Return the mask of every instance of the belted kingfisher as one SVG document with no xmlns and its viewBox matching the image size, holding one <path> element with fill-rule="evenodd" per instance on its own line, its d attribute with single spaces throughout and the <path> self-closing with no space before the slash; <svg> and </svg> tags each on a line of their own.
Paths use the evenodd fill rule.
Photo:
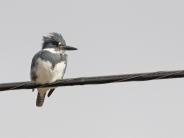
<svg viewBox="0 0 184 138">
<path fill-rule="evenodd" d="M 60 80 L 63 78 L 66 68 L 67 62 L 67 55 L 65 54 L 65 50 L 77 50 L 77 48 L 69 46 L 67 46 L 61 34 L 57 33 L 53 32 L 55 33 L 51 33 L 47 36 L 44 36 L 43 39 L 42 49 L 34 55 L 33 60 L 32 58 L 30 77 L 31 75 L 31 80 L 32 82 L 44 84 L 45 83 L 50 83 L 55 81 Z M 37 95 L 36 106 L 42 107 L 41 106 L 43 105 L 46 93 L 48 92 L 48 97 L 52 94 L 55 89 L 56 88 L 37 88 L 38 93 Z"/>
</svg>

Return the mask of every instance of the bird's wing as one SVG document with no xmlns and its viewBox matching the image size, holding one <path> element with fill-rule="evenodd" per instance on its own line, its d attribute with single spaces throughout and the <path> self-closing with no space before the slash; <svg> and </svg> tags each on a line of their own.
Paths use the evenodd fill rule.
<svg viewBox="0 0 184 138">
<path fill-rule="evenodd" d="M 32 60 L 31 65 L 30 78 L 32 82 L 35 82 L 37 78 L 36 72 L 37 70 L 37 60 L 40 56 L 41 52 L 39 52 L 35 54 Z M 34 89 L 31 90 L 34 91 Z"/>
<path fill-rule="evenodd" d="M 54 91 L 56 89 L 54 88 L 52 89 L 50 89 L 47 96 L 50 97 Z"/>
<path fill-rule="evenodd" d="M 37 66 L 37 61 L 41 54 L 41 52 L 39 52 L 35 54 L 32 60 L 31 67 L 30 75 L 31 81 L 36 81 L 37 75 L 36 76 Z"/>
<path fill-rule="evenodd" d="M 63 73 L 63 75 L 61 79 L 63 79 L 64 75 L 66 71 L 67 65 L 67 55 L 66 54 L 62 55 L 64 56 L 65 66 Z"/>
<path fill-rule="evenodd" d="M 65 67 L 63 73 L 63 75 L 61 79 L 63 79 L 64 75 L 66 71 L 67 63 L 67 55 L 66 54 L 62 55 L 62 57 L 63 59 L 61 60 L 65 61 Z M 50 97 L 54 91 L 56 89 L 52 88 L 54 89 L 50 89 L 47 96 Z"/>
</svg>

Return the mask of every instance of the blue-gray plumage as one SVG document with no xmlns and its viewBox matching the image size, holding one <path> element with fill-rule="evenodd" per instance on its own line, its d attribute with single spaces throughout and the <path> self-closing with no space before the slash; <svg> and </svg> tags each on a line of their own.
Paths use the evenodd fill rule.
<svg viewBox="0 0 184 138">
<path fill-rule="evenodd" d="M 36 81 L 37 75 L 36 77 L 36 72 L 35 70 L 37 66 L 37 62 L 36 62 L 39 58 L 43 60 L 44 61 L 49 61 L 52 65 L 53 70 L 55 66 L 56 65 L 62 61 L 64 61 L 65 64 L 67 64 L 67 55 L 65 54 L 56 53 L 54 54 L 48 51 L 42 50 L 37 53 L 35 55 L 32 60 L 31 69 L 31 80 Z"/>
<path fill-rule="evenodd" d="M 56 33 L 52 33 L 49 36 L 43 37 L 42 51 L 41 49 L 38 53 L 36 53 L 32 60 L 31 69 L 30 76 L 31 74 L 31 80 L 36 83 L 49 83 L 62 79 L 64 75 L 66 69 L 67 61 L 67 55 L 65 54 L 65 50 L 77 50 L 76 48 L 69 46 L 67 46 L 61 34 Z M 42 106 L 44 101 L 45 96 L 47 91 L 49 91 L 48 96 L 50 96 L 53 92 L 56 89 L 54 88 L 38 88 L 38 93 L 36 105 L 38 106 Z"/>
</svg>

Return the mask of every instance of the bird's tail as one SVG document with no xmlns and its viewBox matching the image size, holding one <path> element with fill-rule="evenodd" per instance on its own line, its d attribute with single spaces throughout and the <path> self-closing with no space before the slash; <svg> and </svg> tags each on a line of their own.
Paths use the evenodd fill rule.
<svg viewBox="0 0 184 138">
<path fill-rule="evenodd" d="M 43 105 L 46 93 L 47 92 L 42 93 L 38 92 L 36 102 L 36 106 L 41 107 Z"/>
</svg>

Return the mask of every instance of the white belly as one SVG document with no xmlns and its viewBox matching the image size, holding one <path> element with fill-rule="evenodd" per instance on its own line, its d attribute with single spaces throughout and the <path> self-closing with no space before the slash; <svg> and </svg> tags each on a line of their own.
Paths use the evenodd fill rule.
<svg viewBox="0 0 184 138">
<path fill-rule="evenodd" d="M 37 66 L 36 73 L 37 77 L 36 82 L 39 83 L 49 83 L 53 82 L 57 80 L 59 80 L 63 78 L 64 72 L 66 65 L 64 61 L 59 63 L 54 66 L 54 68 L 53 68 L 51 63 L 49 61 L 45 61 L 41 59 L 38 59 L 37 62 Z"/>
</svg>

